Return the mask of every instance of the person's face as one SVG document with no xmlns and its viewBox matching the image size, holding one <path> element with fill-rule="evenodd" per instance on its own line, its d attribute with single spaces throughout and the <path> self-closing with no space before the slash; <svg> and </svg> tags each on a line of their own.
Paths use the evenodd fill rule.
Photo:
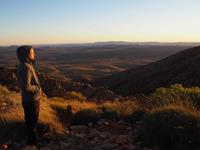
<svg viewBox="0 0 200 150">
<path fill-rule="evenodd" d="M 35 60 L 35 53 L 33 48 L 31 48 L 29 55 L 29 59 L 33 61 Z"/>
</svg>

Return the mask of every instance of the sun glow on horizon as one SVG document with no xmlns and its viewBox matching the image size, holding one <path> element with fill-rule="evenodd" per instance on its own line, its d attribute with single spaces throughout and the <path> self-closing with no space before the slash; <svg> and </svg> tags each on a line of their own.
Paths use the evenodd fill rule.
<svg viewBox="0 0 200 150">
<path fill-rule="evenodd" d="M 200 11 L 199 9 L 200 1 L 194 0 L 189 1 L 187 0 L 171 0 L 167 1 L 155 0 L 150 1 L 146 0 L 136 1 L 138 0 L 118 0 L 120 1 L 112 0 L 102 0 L 101 2 L 97 0 L 85 0 L 84 2 L 80 0 L 74 1 L 70 0 L 68 1 L 62 0 L 58 1 L 46 0 L 42 1 L 38 0 L 33 0 L 25 1 L 27 0 L 13 1 L 0 1 L 0 18 L 1 22 L 0 35 L 0 45 L 30 44 L 61 43 L 86 43 L 106 41 L 117 41 L 140 42 L 147 42 L 151 41 L 160 42 L 200 42 L 200 32 L 199 28 L 200 24 Z"/>
</svg>

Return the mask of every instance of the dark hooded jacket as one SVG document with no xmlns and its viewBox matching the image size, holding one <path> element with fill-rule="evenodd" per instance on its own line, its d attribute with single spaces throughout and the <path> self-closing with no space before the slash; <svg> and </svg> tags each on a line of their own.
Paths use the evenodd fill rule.
<svg viewBox="0 0 200 150">
<path fill-rule="evenodd" d="M 29 54 L 32 47 L 30 46 L 22 46 L 17 49 L 17 54 L 19 61 L 18 71 L 18 75 L 19 85 L 21 89 L 22 101 L 24 102 L 28 102 L 39 101 L 41 97 L 41 89 L 39 80 L 35 72 L 34 66 L 34 62 L 29 59 Z"/>
</svg>

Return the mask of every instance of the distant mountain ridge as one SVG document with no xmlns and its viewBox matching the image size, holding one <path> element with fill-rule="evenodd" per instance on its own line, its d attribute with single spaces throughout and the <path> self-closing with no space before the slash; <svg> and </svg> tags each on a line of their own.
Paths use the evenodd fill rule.
<svg viewBox="0 0 200 150">
<path fill-rule="evenodd" d="M 58 46 L 71 47 L 84 46 L 82 47 L 86 46 L 84 47 L 91 46 L 121 46 L 119 45 L 124 46 L 122 45 L 127 46 L 135 46 L 133 45 L 138 46 L 185 46 L 192 47 L 200 45 L 200 42 L 134 42 L 118 41 L 105 41 L 103 42 L 84 43 L 76 43 L 60 44 L 47 44 L 35 45 L 40 47 L 43 46 Z"/>
<path fill-rule="evenodd" d="M 157 88 L 162 87 L 166 87 L 172 84 L 179 83 L 189 87 L 194 86 L 200 86 L 200 46 L 199 46 L 184 50 L 173 55 L 167 57 L 159 61 L 148 64 L 143 66 L 117 73 L 107 77 L 95 80 L 91 83 L 95 86 L 106 86 L 110 89 L 119 94 L 126 95 L 132 95 L 144 93 L 149 93 L 153 92 Z"/>
<path fill-rule="evenodd" d="M 107 46 L 111 45 L 115 46 L 120 45 L 132 45 L 149 46 L 188 46 L 192 47 L 200 45 L 200 42 L 157 42 L 153 41 L 145 42 L 135 42 L 119 41 L 104 41 L 100 42 L 96 42 L 80 43 L 66 43 L 44 44 L 35 44 L 32 46 L 37 47 L 55 47 L 53 46 L 57 47 L 61 46 L 62 47 L 69 47 L 86 46 Z M 15 48 L 19 46 L 20 45 L 10 45 L 10 46 L 11 47 L 15 47 Z M 5 47 L 9 46 L 9 45 L 0 45 L 0 47 Z"/>
</svg>

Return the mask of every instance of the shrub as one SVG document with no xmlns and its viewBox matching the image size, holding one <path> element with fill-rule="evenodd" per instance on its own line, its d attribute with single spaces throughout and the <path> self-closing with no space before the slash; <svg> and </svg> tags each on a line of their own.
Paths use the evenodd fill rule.
<svg viewBox="0 0 200 150">
<path fill-rule="evenodd" d="M 116 120 L 120 118 L 119 113 L 115 110 L 111 110 L 108 108 L 104 106 L 103 106 L 100 108 L 102 113 L 101 114 L 102 118 L 112 120 Z"/>
<path fill-rule="evenodd" d="M 147 113 L 146 110 L 142 109 L 137 109 L 134 111 L 129 115 L 123 116 L 123 119 L 127 122 L 132 123 L 136 123 L 137 121 L 141 121 L 146 114 Z"/>
<path fill-rule="evenodd" d="M 2 86 L 0 84 L 0 94 L 4 96 L 10 94 L 10 91 L 6 88 L 8 87 Z"/>
<path fill-rule="evenodd" d="M 131 100 L 128 100 L 128 99 L 124 101 L 115 100 L 113 103 L 113 106 L 112 106 L 115 111 L 117 111 L 120 116 L 124 116 L 128 114 L 130 114 L 136 109 L 137 105 L 135 101 Z"/>
<path fill-rule="evenodd" d="M 65 97 L 67 99 L 72 99 L 73 101 L 73 99 L 81 101 L 85 101 L 86 99 L 87 98 L 83 96 L 82 93 L 73 91 L 69 92 L 68 91 Z"/>
<path fill-rule="evenodd" d="M 14 102 L 12 99 L 11 92 L 7 89 L 8 88 L 4 86 L 0 86 L 0 108 L 5 107 L 9 107 L 9 108 L 13 106 L 14 106 L 15 103 Z"/>
<path fill-rule="evenodd" d="M 153 107 L 157 107 L 162 106 L 174 104 L 183 105 L 191 108 L 195 108 L 199 109 L 200 107 L 200 88 L 198 87 L 185 88 L 180 84 L 176 84 L 172 85 L 168 88 L 159 88 L 153 93 L 147 96 L 144 96 L 142 99 L 143 102 L 147 104 L 147 106 Z"/>
<path fill-rule="evenodd" d="M 143 122 L 140 129 L 139 130 L 139 135 L 144 143 L 144 144 L 148 146 L 152 146 L 152 147 L 157 145 L 163 150 L 194 150 L 199 147 L 200 147 L 200 119 L 199 112 L 189 110 L 185 108 L 176 106 L 166 106 L 166 107 L 155 109 L 150 112 L 144 117 Z"/>
<path fill-rule="evenodd" d="M 73 118 L 72 120 L 72 124 L 75 125 L 88 125 L 88 123 L 93 122 L 91 123 L 95 123 L 101 118 L 99 113 L 97 111 L 90 109 L 84 109 L 82 110 L 81 110 L 77 112 L 76 113 Z"/>
</svg>

